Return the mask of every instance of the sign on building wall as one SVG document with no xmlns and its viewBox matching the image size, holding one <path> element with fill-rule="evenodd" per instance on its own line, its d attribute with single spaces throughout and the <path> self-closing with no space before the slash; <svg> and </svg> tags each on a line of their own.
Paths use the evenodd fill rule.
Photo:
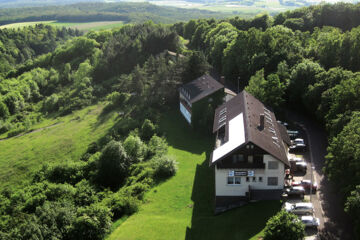
<svg viewBox="0 0 360 240">
<path fill-rule="evenodd" d="M 245 171 L 237 171 L 231 170 L 228 172 L 228 176 L 230 177 L 237 176 L 248 176 L 252 177 L 254 176 L 254 172 L 253 170 Z"/>
<path fill-rule="evenodd" d="M 247 174 L 247 176 L 252 177 L 254 176 L 254 171 L 253 170 L 249 170 Z"/>
<path fill-rule="evenodd" d="M 235 176 L 247 176 L 247 171 L 235 171 Z"/>
</svg>

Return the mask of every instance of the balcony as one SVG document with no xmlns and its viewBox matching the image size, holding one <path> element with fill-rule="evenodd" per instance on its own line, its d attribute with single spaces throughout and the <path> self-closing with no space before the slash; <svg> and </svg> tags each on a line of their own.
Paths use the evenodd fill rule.
<svg viewBox="0 0 360 240">
<path fill-rule="evenodd" d="M 261 162 L 256 162 L 252 163 L 246 162 L 240 162 L 234 163 L 230 161 L 225 161 L 223 162 L 219 162 L 217 165 L 218 168 L 228 168 L 235 169 L 233 168 L 240 169 L 265 169 L 265 163 Z"/>
</svg>

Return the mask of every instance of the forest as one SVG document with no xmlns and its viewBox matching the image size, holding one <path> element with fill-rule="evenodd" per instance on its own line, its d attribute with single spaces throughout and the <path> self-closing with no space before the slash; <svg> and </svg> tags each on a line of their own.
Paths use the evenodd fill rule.
<svg viewBox="0 0 360 240">
<path fill-rule="evenodd" d="M 41 24 L 20 29 L 0 29 L 0 50 L 2 59 L 0 70 L 0 134 L 4 137 L 11 137 L 30 130 L 33 125 L 49 117 L 65 116 L 76 110 L 98 103 L 104 104 L 103 115 L 115 110 L 122 117 L 105 137 L 90 144 L 78 161 L 64 164 L 44 164 L 32 173 L 28 182 L 20 186 L 6 187 L 0 193 L 0 239 L 103 239 L 108 232 L 113 221 L 137 211 L 143 200 L 145 192 L 158 183 L 176 174 L 177 165 L 176 160 L 167 155 L 167 143 L 157 124 L 162 114 L 177 104 L 177 87 L 211 70 L 224 75 L 227 80 L 244 88 L 280 113 L 282 108 L 294 108 L 307 114 L 324 125 L 328 134 L 329 144 L 324 171 L 343 198 L 343 208 L 354 220 L 354 235 L 360 237 L 360 212 L 360 103 L 359 99 L 360 83 L 360 54 L 359 49 L 360 21 L 357 17 L 347 14 L 351 21 L 343 20 L 343 12 L 356 13 L 360 5 L 339 3 L 300 9 L 275 16 L 262 15 L 248 20 L 235 17 L 222 20 L 210 19 L 193 20 L 167 25 L 150 22 L 124 26 L 118 29 L 97 32 L 91 31 L 85 35 L 70 29 L 59 29 Z M 182 54 L 186 57 L 173 59 L 166 54 L 167 49 Z M 305 18 L 309 21 L 299 27 L 289 22 L 302 23 Z"/>
<path fill-rule="evenodd" d="M 45 21 L 50 20 L 56 20 L 62 22 L 81 22 L 104 21 L 123 21 L 126 23 L 138 23 L 145 22 L 150 20 L 156 23 L 175 23 L 181 21 L 187 21 L 191 19 L 204 18 L 222 18 L 229 15 L 225 13 L 195 9 L 187 9 L 170 7 L 158 6 L 144 2 L 134 3 L 124 2 L 112 3 L 91 2 L 87 3 L 78 3 L 69 5 L 34 7 L 4 8 L 0 10 L 0 25 L 18 22 Z"/>
</svg>

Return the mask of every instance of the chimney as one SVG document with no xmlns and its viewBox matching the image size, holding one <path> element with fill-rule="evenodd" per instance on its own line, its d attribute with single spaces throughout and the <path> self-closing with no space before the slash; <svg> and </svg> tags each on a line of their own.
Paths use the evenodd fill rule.
<svg viewBox="0 0 360 240">
<path fill-rule="evenodd" d="M 260 118 L 259 129 L 261 131 L 264 129 L 265 125 L 265 118 L 264 114 L 260 114 Z"/>
<path fill-rule="evenodd" d="M 222 76 L 220 78 L 220 83 L 224 85 L 225 87 L 225 78 L 226 77 Z"/>
</svg>

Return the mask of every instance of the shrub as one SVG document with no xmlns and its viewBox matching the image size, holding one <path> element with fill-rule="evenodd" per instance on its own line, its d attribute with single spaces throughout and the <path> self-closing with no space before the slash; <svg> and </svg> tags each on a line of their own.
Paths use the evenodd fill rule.
<svg viewBox="0 0 360 240">
<path fill-rule="evenodd" d="M 144 193 L 150 189 L 149 181 L 145 181 L 148 179 L 144 179 L 144 181 L 142 182 L 138 182 L 128 186 L 124 187 L 120 190 L 124 195 L 129 196 L 135 197 L 139 199 L 143 199 L 144 195 Z M 150 182 L 152 182 L 151 179 Z"/>
<path fill-rule="evenodd" d="M 87 161 L 83 169 L 84 173 L 84 177 L 92 181 L 96 181 L 98 170 L 99 159 L 101 155 L 101 152 L 96 152 L 96 153 L 90 156 Z"/>
<path fill-rule="evenodd" d="M 92 204 L 98 201 L 98 198 L 96 194 L 96 190 L 94 188 L 87 180 L 84 179 L 75 185 L 76 189 L 75 196 L 74 195 L 76 205 L 80 206 L 84 206 Z"/>
<path fill-rule="evenodd" d="M 125 140 L 123 144 L 126 152 L 129 157 L 132 161 L 133 162 L 139 162 L 143 160 L 145 156 L 147 151 L 147 147 L 146 146 L 141 140 L 138 136 L 130 135 L 125 139 Z"/>
<path fill-rule="evenodd" d="M 40 226 L 41 234 L 43 237 L 43 239 L 75 239 L 77 238 L 72 238 L 71 233 L 73 226 L 73 224 L 76 218 L 76 208 L 71 202 L 67 201 L 63 201 L 61 202 L 45 202 L 43 206 L 37 208 L 35 214 L 37 218 L 37 221 Z"/>
<path fill-rule="evenodd" d="M 163 138 L 162 138 L 155 135 L 153 136 L 152 136 L 148 144 L 148 152 L 150 156 L 151 157 L 156 155 L 161 156 L 166 154 L 168 150 L 168 146 L 166 140 Z"/>
<path fill-rule="evenodd" d="M 8 122 L 2 122 L 0 119 L 0 134 L 4 133 L 8 131 L 12 128 L 12 124 Z"/>
<path fill-rule="evenodd" d="M 177 168 L 177 162 L 173 159 L 168 156 L 160 156 L 162 157 L 157 157 L 153 158 L 153 166 L 155 170 L 155 176 L 159 177 L 160 178 L 164 178 L 168 177 L 173 176 L 176 174 Z"/>
<path fill-rule="evenodd" d="M 131 163 L 121 143 L 113 140 L 106 145 L 101 154 L 99 158 L 99 163 L 98 167 L 99 179 L 98 179 L 100 183 L 107 187 L 116 188 L 122 183 L 127 176 L 129 167 Z"/>
<path fill-rule="evenodd" d="M 127 93 L 112 92 L 105 98 L 110 102 L 116 107 L 120 107 L 127 102 L 131 95 Z"/>
<path fill-rule="evenodd" d="M 99 240 L 104 238 L 105 234 L 109 232 L 111 225 L 111 217 L 112 217 L 110 209 L 106 207 L 99 204 L 94 204 L 84 208 L 78 209 L 77 214 L 78 215 L 73 224 L 71 235 L 72 239 L 80 239 L 95 240 Z"/>
<path fill-rule="evenodd" d="M 59 108 L 59 99 L 58 95 L 54 93 L 55 94 L 53 94 L 45 99 L 43 103 L 43 110 L 46 112 L 54 112 L 58 110 Z"/>
<path fill-rule="evenodd" d="M 5 103 L 3 103 L 0 99 L 0 118 L 6 119 L 10 114 L 8 108 Z"/>
<path fill-rule="evenodd" d="M 134 164 L 130 169 L 130 175 L 127 179 L 126 185 L 128 185 L 128 186 L 138 182 L 145 182 L 149 184 L 150 185 L 152 185 L 153 180 L 152 180 L 154 176 L 155 170 L 151 167 L 151 163 L 146 162 L 146 164 L 142 163 L 138 164 Z"/>
<path fill-rule="evenodd" d="M 305 238 L 305 227 L 303 223 L 299 220 L 297 216 L 291 213 L 282 210 L 274 216 L 270 218 L 266 224 L 264 238 L 264 240 L 297 240 Z"/>
<path fill-rule="evenodd" d="M 47 200 L 52 201 L 53 201 L 61 199 L 70 199 L 72 200 L 75 194 L 76 190 L 72 185 L 66 183 L 62 184 L 48 183 L 48 186 L 45 192 L 45 193 Z"/>
<path fill-rule="evenodd" d="M 89 144 L 87 149 L 86 153 L 93 154 L 99 151 L 99 147 L 97 143 L 95 142 L 93 142 Z"/>
<path fill-rule="evenodd" d="M 146 118 L 141 127 L 141 138 L 146 141 L 148 141 L 156 132 L 156 126 L 149 120 L 147 119 Z"/>
<path fill-rule="evenodd" d="M 108 198 L 104 199 L 104 204 L 111 209 L 111 211 L 113 214 L 113 219 L 117 219 L 123 216 L 124 215 L 130 215 L 138 211 L 140 201 L 136 198 L 119 193 L 114 193 Z"/>
<path fill-rule="evenodd" d="M 75 162 L 77 163 L 71 162 L 73 163 L 66 163 L 56 164 L 48 166 L 46 166 L 41 170 L 44 171 L 44 176 L 48 181 L 56 183 L 65 183 L 75 184 L 81 180 L 84 176 L 84 166 L 87 164 L 83 162 Z"/>
</svg>

